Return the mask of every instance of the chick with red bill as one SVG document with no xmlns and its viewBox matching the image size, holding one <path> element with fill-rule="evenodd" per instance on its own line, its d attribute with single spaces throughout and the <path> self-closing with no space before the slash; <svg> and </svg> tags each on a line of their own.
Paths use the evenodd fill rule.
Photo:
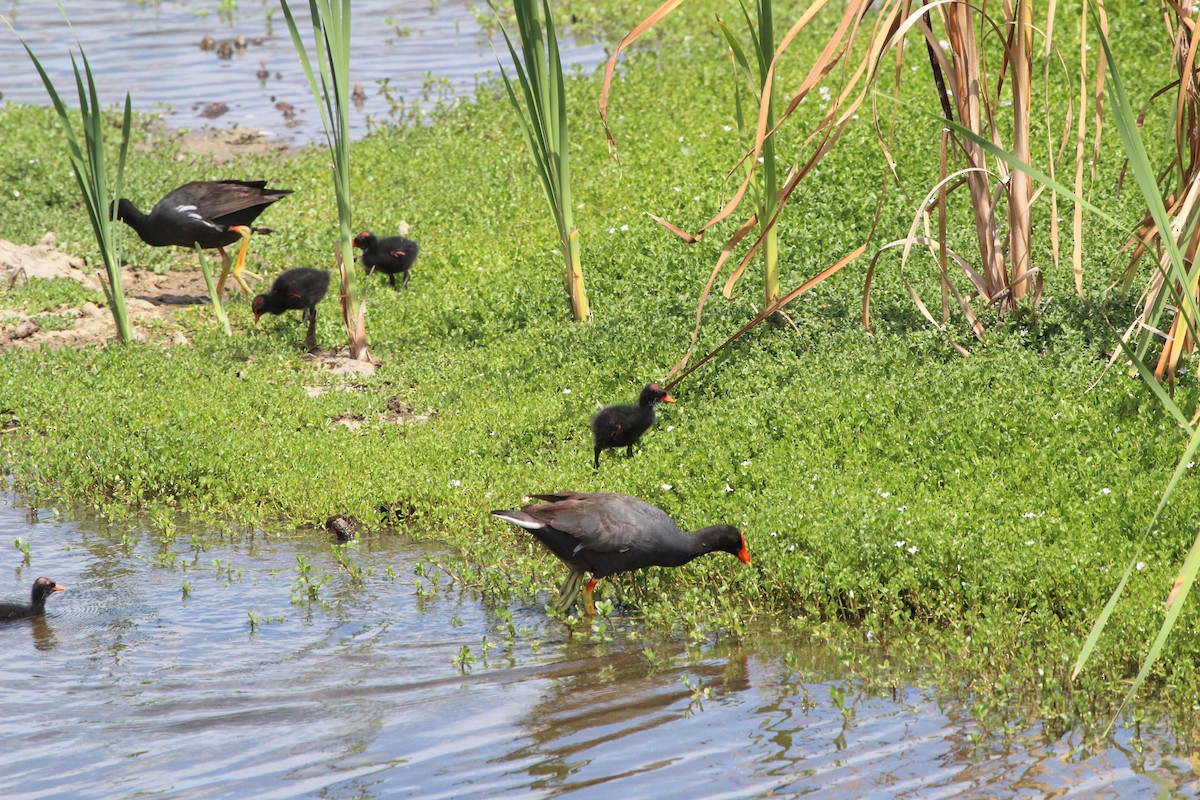
<svg viewBox="0 0 1200 800">
<path fill-rule="evenodd" d="M 326 296 L 330 283 L 330 275 L 328 271 L 304 267 L 298 267 L 283 272 L 275 279 L 269 292 L 255 296 L 251 302 L 256 324 L 264 312 L 278 315 L 290 310 L 302 310 L 302 322 L 309 323 L 304 345 L 308 350 L 316 349 L 316 305 Z"/>
</svg>

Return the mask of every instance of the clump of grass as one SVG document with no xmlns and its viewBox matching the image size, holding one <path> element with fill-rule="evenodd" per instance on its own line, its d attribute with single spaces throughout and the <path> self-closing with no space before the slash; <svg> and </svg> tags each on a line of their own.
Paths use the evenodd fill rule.
<svg viewBox="0 0 1200 800">
<path fill-rule="evenodd" d="M 129 145 L 132 111 L 130 94 L 126 93 L 121 128 L 121 141 L 113 189 L 110 194 L 104 131 L 105 123 L 90 65 L 80 46 L 82 72 L 73 52 L 71 60 L 78 95 L 81 138 L 72 121 L 72 115 L 61 98 L 53 82 L 30 47 L 22 39 L 22 44 L 35 67 L 48 93 L 66 138 L 67 150 L 77 187 L 87 213 L 106 270 L 107 280 L 103 285 L 120 341 L 129 343 L 133 338 L 133 331 L 125 303 L 118 238 L 114 232 L 112 213 L 113 198 L 121 197 L 125 163 Z"/>
<path fill-rule="evenodd" d="M 534 163 L 559 234 L 561 251 L 565 264 L 564 281 L 574 320 L 587 320 L 591 314 L 581 265 L 580 234 L 574 223 L 574 204 L 571 175 L 570 141 L 567 111 L 567 95 L 553 17 L 548 0 L 542 0 L 540 14 L 538 0 L 515 0 L 514 10 L 517 21 L 521 50 L 519 55 L 502 21 L 499 25 L 515 67 L 524 102 L 519 100 L 505 69 L 501 65 L 501 74 L 511 104 L 520 122 L 526 144 Z M 499 20 L 499 12 L 493 3 L 493 10 Z"/>
</svg>

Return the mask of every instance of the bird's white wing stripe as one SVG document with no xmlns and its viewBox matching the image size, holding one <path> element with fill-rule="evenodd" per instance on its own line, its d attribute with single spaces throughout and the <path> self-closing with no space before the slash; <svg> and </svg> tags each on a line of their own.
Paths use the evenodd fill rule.
<svg viewBox="0 0 1200 800">
<path fill-rule="evenodd" d="M 223 227 L 206 220 L 203 216 L 198 213 L 196 205 L 187 204 L 175 207 L 176 212 L 183 214 L 192 219 L 198 220 L 208 227 L 217 230 L 223 230 Z"/>
<path fill-rule="evenodd" d="M 516 512 L 494 511 L 493 515 L 529 530 L 539 530 L 548 526 L 544 523 L 541 523 L 524 516 L 517 516 L 522 512 Z"/>
</svg>

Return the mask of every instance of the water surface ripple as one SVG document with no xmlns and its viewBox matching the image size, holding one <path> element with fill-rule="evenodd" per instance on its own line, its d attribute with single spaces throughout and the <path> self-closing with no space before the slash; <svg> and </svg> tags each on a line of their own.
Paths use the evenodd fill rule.
<svg viewBox="0 0 1200 800">
<path fill-rule="evenodd" d="M 74 106 L 75 90 L 70 55 L 81 43 L 94 73 L 102 104 L 121 104 L 128 91 L 136 110 L 161 113 L 175 127 L 190 128 L 239 126 L 268 133 L 279 141 L 293 143 L 324 142 L 323 127 L 277 0 L 154 0 L 91 0 L 66 4 L 71 23 L 67 25 L 56 3 L 45 0 L 0 0 L 0 15 L 12 22 L 16 36 L 0 20 L 0 96 L 11 101 L 48 106 L 48 96 L 18 37 L 27 41 L 65 99 Z M 439 97 L 447 102 L 472 95 L 479 78 L 498 75 L 496 52 L 511 64 L 501 37 L 494 52 L 476 17 L 491 18 L 486 3 L 467 0 L 353 0 L 351 83 L 361 83 L 366 97 L 360 107 L 351 108 L 351 133 L 356 139 L 366 132 L 369 120 L 388 122 L 392 105 L 379 89 L 385 81 L 392 100 L 417 101 L 427 112 Z M 564 65 L 595 69 L 607 56 L 600 43 L 577 44 L 568 31 L 560 33 Z M 305 38 L 313 39 L 306 0 L 290 3 Z M 213 119 L 202 114 L 216 103 L 229 109 Z M 212 39 L 213 49 L 200 48 L 205 36 Z M 241 35 L 246 46 L 231 46 Z"/>
<path fill-rule="evenodd" d="M 0 742 L 0 796 L 7 798 L 243 798 L 550 797 L 1093 798 L 1193 796 L 1200 788 L 1190 762 L 1163 727 L 1144 726 L 1140 743 L 1123 730 L 1106 750 L 1072 757 L 1073 739 L 1047 740 L 1035 726 L 1005 744 L 979 734 L 975 722 L 928 689 L 902 685 L 882 696 L 865 690 L 821 648 L 764 635 L 753 645 L 700 647 L 631 635 L 627 619 L 607 644 L 572 638 L 534 606 L 513 608 L 514 625 L 528 629 L 510 641 L 492 609 L 448 585 L 421 596 L 413 569 L 428 551 L 398 535 L 369 535 L 349 556 L 369 573 L 361 586 L 332 561 L 327 534 L 318 530 L 248 533 L 232 541 L 196 531 L 211 546 L 197 553 L 186 530 L 170 545 L 134 528 L 30 513 L 0 495 L 0 597 L 25 596 L 34 577 L 44 574 L 69 587 L 51 599 L 46 619 L 0 624 Z M 297 602 L 297 554 L 330 577 L 315 603 Z M 18 536 L 30 545 L 30 565 L 8 543 Z M 463 671 L 456 662 L 465 645 L 476 661 Z M 846 713 L 831 699 L 833 687 L 845 692 Z M 642 652 L 647 646 L 656 653 L 656 669 Z"/>
</svg>

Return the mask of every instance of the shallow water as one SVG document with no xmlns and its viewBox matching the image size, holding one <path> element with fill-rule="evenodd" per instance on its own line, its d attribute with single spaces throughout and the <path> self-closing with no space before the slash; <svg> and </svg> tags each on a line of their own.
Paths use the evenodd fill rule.
<svg viewBox="0 0 1200 800">
<path fill-rule="evenodd" d="M 84 3 L 66 3 L 72 26 L 68 28 L 54 0 L 0 0 L 0 15 L 12 22 L 16 36 L 0 20 L 0 93 L 5 100 L 46 105 L 49 98 L 17 36 L 24 38 L 47 70 L 61 94 L 74 105 L 75 92 L 69 50 L 81 42 L 95 76 L 103 104 L 122 103 L 127 90 L 137 110 L 162 113 L 173 127 L 187 128 L 240 126 L 265 131 L 279 141 L 293 143 L 324 142 L 323 127 L 277 0 L 88 0 Z M 368 120 L 388 122 L 392 104 L 378 91 L 385 80 L 393 100 L 418 101 L 428 110 L 437 98 L 470 97 L 479 77 L 498 74 L 495 54 L 476 18 L 476 12 L 492 14 L 483 0 L 353 0 L 351 83 L 360 82 L 367 97 L 360 108 L 351 109 L 351 133 L 356 138 L 367 132 Z M 580 45 L 560 32 L 563 64 L 593 69 L 607 56 L 601 44 Z M 305 0 L 290 3 L 306 38 L 313 38 Z M 245 48 L 232 47 L 224 59 L 219 45 L 240 35 L 248 40 Z M 229 110 L 211 120 L 201 114 L 213 103 L 224 103 Z M 295 115 L 290 126 L 278 103 L 292 105 Z M 207 34 L 218 49 L 202 50 L 199 43 Z M 506 64 L 510 63 L 502 37 L 496 42 Z M 270 77 L 259 79 L 260 60 Z"/>
<path fill-rule="evenodd" d="M 1147 726 L 1139 743 L 1123 730 L 1109 748 L 1083 757 L 1067 755 L 1078 742 L 1045 740 L 1035 726 L 1005 744 L 977 734 L 975 722 L 930 690 L 901 685 L 895 693 L 868 693 L 822 648 L 765 635 L 754 645 L 688 646 L 620 631 L 606 644 L 568 636 L 537 607 L 512 608 L 515 626 L 529 628 L 510 640 L 493 608 L 447 585 L 419 596 L 413 567 L 437 552 L 392 534 L 369 536 L 351 550 L 351 563 L 370 573 L 360 586 L 330 559 L 328 535 L 315 529 L 239 535 L 197 553 L 186 531 L 167 547 L 150 534 L 92 521 L 71 521 L 11 506 L 15 498 L 0 495 L 0 597 L 25 596 L 35 576 L 45 574 L 69 588 L 51 598 L 46 619 L 0 624 L 0 796 L 7 798 L 226 797 L 761 797 L 766 796 L 1007 798 L 1185 796 L 1200 790 L 1194 769 L 1163 728 Z M 296 602 L 298 554 L 329 578 L 314 603 Z M 17 536 L 30 545 L 30 565 L 11 543 Z M 465 645 L 476 660 L 464 669 L 455 661 Z M 642 650 L 652 648 L 660 665 L 652 669 Z"/>
</svg>

